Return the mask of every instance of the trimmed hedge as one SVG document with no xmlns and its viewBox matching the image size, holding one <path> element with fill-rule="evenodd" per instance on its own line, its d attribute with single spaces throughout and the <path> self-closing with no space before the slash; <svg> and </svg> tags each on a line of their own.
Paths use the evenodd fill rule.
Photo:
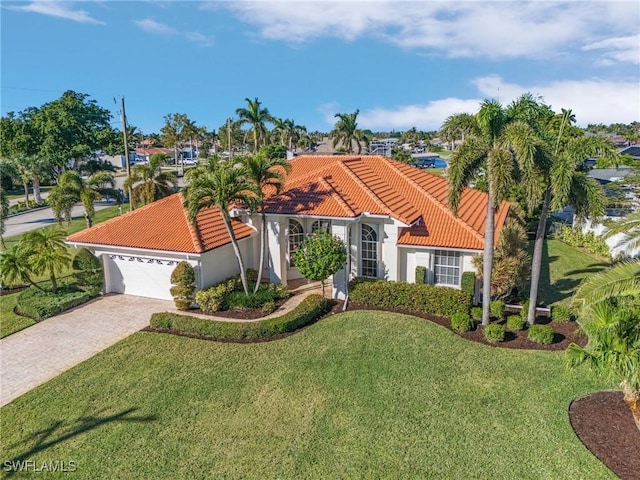
<svg viewBox="0 0 640 480">
<path fill-rule="evenodd" d="M 417 266 L 415 270 L 415 283 L 418 284 L 425 284 L 426 280 L 427 268 L 423 266 Z"/>
<path fill-rule="evenodd" d="M 551 307 L 551 317 L 554 322 L 559 323 L 565 323 L 570 321 L 573 319 L 572 314 L 570 309 L 565 305 L 560 304 L 555 306 Z"/>
<path fill-rule="evenodd" d="M 541 325 L 533 325 L 529 327 L 528 335 L 528 339 L 537 343 L 544 344 L 550 344 L 553 342 L 554 334 L 552 327 L 548 325 Z"/>
<path fill-rule="evenodd" d="M 490 312 L 492 316 L 501 319 L 504 317 L 505 309 L 505 302 L 504 302 L 500 300 L 490 301 Z"/>
<path fill-rule="evenodd" d="M 466 332 L 471 330 L 474 326 L 474 322 L 468 314 L 462 313 L 455 313 L 451 318 L 451 325 L 452 329 L 461 332 Z"/>
<path fill-rule="evenodd" d="M 358 278 L 349 282 L 349 297 L 351 301 L 377 307 L 408 310 L 450 318 L 457 313 L 469 313 L 471 298 L 469 294 L 457 289 L 431 285 L 389 281 L 373 279 Z"/>
<path fill-rule="evenodd" d="M 469 294 L 473 298 L 475 291 L 476 278 L 475 273 L 471 272 L 463 272 L 461 280 L 461 290 Z"/>
<path fill-rule="evenodd" d="M 483 311 L 482 307 L 472 307 L 471 310 L 471 317 L 475 320 L 480 321 L 482 318 Z"/>
<path fill-rule="evenodd" d="M 508 330 L 514 331 L 518 331 L 523 330 L 526 323 L 526 319 L 519 315 L 508 315 L 506 322 L 506 326 Z"/>
<path fill-rule="evenodd" d="M 314 294 L 308 296 L 293 310 L 279 317 L 253 322 L 225 322 L 166 312 L 152 314 L 150 321 L 150 327 L 156 329 L 166 329 L 181 333 L 200 336 L 218 340 L 231 341 L 237 341 L 266 338 L 285 333 L 292 332 L 311 323 L 331 309 L 331 301 L 322 297 L 321 295 Z"/>
<path fill-rule="evenodd" d="M 505 335 L 505 330 L 503 326 L 498 324 L 489 324 L 484 327 L 483 331 L 483 335 L 485 339 L 492 343 L 499 342 L 503 342 Z"/>
<path fill-rule="evenodd" d="M 97 295 L 89 292 L 83 291 L 72 285 L 63 285 L 58 288 L 56 293 L 49 291 L 40 291 L 36 287 L 31 286 L 19 293 L 16 302 L 16 313 L 38 321 L 51 317 L 88 301 Z"/>
</svg>

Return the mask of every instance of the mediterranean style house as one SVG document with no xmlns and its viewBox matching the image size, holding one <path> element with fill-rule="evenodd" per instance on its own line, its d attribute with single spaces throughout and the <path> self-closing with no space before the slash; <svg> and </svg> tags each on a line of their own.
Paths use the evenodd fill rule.
<svg viewBox="0 0 640 480">
<path fill-rule="evenodd" d="M 276 283 L 286 283 L 301 276 L 291 261 L 291 254 L 307 236 L 320 228 L 343 240 L 347 246 L 348 258 L 345 266 L 332 277 L 334 298 L 345 298 L 348 280 L 359 275 L 414 283 L 416 266 L 426 266 L 428 283 L 459 288 L 463 271 L 474 271 L 470 258 L 483 250 L 487 195 L 477 190 L 465 189 L 456 217 L 447 206 L 448 187 L 446 179 L 382 156 L 340 156 L 300 156 L 291 160 L 292 169 L 281 194 L 268 196 L 265 205 L 267 228 L 265 263 L 262 267 L 267 278 Z M 198 289 L 202 289 L 238 273 L 239 269 L 219 211 L 213 208 L 200 212 L 194 225 L 189 223 L 180 194 L 175 194 L 144 207 L 70 236 L 66 241 L 71 245 L 87 247 L 103 260 L 106 291 L 166 299 L 170 299 L 170 275 L 178 261 L 189 261 L 196 269 Z M 241 210 L 232 210 L 233 226 L 246 266 L 259 269 L 260 216 Z M 496 242 L 507 216 L 509 204 L 503 203 L 496 212 Z"/>
</svg>

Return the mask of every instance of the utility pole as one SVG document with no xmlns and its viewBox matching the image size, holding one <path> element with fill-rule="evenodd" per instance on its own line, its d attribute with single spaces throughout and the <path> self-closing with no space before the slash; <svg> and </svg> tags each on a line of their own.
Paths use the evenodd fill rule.
<svg viewBox="0 0 640 480">
<path fill-rule="evenodd" d="M 233 155 L 233 151 L 231 145 L 231 120 L 229 117 L 227 123 L 228 144 L 229 153 L 229 157 L 230 159 Z"/>
<path fill-rule="evenodd" d="M 123 130 L 124 149 L 126 162 L 127 176 L 127 181 L 129 181 L 131 176 L 131 167 L 130 163 L 128 142 L 127 133 L 127 127 L 124 95 L 121 99 L 121 110 Z M 131 185 L 128 189 L 128 194 L 130 205 L 130 211 L 134 209 L 133 205 L 132 192 Z"/>
</svg>

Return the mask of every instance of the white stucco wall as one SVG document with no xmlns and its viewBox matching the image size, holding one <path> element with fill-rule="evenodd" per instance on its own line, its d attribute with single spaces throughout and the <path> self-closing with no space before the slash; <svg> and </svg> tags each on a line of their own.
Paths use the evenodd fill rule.
<svg viewBox="0 0 640 480">
<path fill-rule="evenodd" d="M 202 280 L 198 287 L 203 289 L 220 282 L 228 278 L 239 274 L 240 271 L 235 253 L 231 244 L 229 244 L 201 254 L 201 263 L 200 267 Z M 238 242 L 241 254 L 247 268 L 255 268 L 258 260 L 254 256 L 253 239 L 258 237 L 252 236 L 253 237 L 243 239 Z"/>
<path fill-rule="evenodd" d="M 417 266 L 423 266 L 427 268 L 427 275 L 426 282 L 432 284 L 434 281 L 433 265 L 435 249 L 403 247 L 398 248 L 400 263 L 402 270 L 399 274 L 399 280 L 415 283 L 415 270 Z M 461 273 L 468 271 L 476 273 L 472 263 L 472 259 L 475 254 L 480 252 L 464 251 L 460 251 L 461 255 L 460 261 Z"/>
</svg>

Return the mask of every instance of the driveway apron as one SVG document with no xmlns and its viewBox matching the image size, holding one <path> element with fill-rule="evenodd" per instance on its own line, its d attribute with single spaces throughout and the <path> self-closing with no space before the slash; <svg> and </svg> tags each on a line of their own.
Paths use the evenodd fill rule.
<svg viewBox="0 0 640 480">
<path fill-rule="evenodd" d="M 6 405 L 16 398 L 134 333 L 147 326 L 152 313 L 174 309 L 173 302 L 148 298 L 114 294 L 105 296 L 78 307 L 70 311 L 45 320 L 0 340 L 0 406 Z"/>
</svg>

